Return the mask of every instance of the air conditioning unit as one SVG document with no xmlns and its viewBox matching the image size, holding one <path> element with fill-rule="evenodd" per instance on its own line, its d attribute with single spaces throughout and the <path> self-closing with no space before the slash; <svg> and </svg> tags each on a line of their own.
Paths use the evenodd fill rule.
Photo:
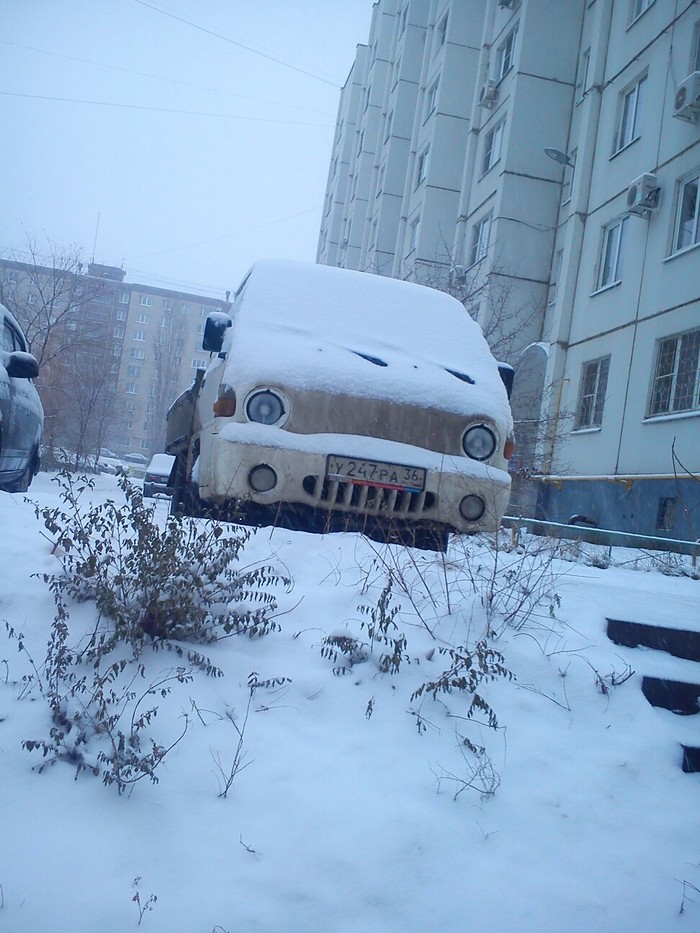
<svg viewBox="0 0 700 933">
<path fill-rule="evenodd" d="M 679 85 L 675 92 L 673 116 L 691 122 L 695 122 L 700 114 L 700 71 L 696 71 L 687 76 Z"/>
<path fill-rule="evenodd" d="M 646 216 L 650 213 L 658 210 L 660 190 L 656 175 L 649 173 L 645 173 L 634 180 L 630 185 L 627 192 L 627 208 L 630 214 L 634 214 L 638 216 Z"/>
<path fill-rule="evenodd" d="M 480 106 L 490 109 L 496 100 L 498 95 L 497 84 L 495 80 L 488 80 L 481 88 L 479 96 L 479 102 Z"/>
</svg>

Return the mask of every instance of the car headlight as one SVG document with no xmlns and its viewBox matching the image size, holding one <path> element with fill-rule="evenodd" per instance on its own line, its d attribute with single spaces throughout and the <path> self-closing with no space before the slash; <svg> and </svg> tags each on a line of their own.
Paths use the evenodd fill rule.
<svg viewBox="0 0 700 933">
<path fill-rule="evenodd" d="M 463 448 L 467 456 L 478 461 L 487 461 L 493 454 L 497 445 L 497 440 L 494 431 L 490 428 L 483 424 L 475 424 L 466 431 L 463 440 Z"/>
<path fill-rule="evenodd" d="M 245 408 L 247 418 L 251 421 L 267 425 L 274 425 L 279 423 L 287 413 L 283 399 L 275 392 L 269 389 L 261 389 L 253 392 L 247 400 Z"/>
</svg>

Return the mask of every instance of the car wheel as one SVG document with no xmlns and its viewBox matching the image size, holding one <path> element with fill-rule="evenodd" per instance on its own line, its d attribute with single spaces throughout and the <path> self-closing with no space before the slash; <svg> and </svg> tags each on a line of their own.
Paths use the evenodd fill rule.
<svg viewBox="0 0 700 933">
<path fill-rule="evenodd" d="M 170 506 L 170 514 L 179 516 L 200 517 L 204 515 L 203 505 L 194 485 L 187 476 L 187 457 L 185 452 L 177 455 L 175 470 L 175 478 Z"/>
<path fill-rule="evenodd" d="M 9 492 L 14 493 L 22 493 L 28 491 L 30 485 L 33 477 L 33 459 L 27 466 L 22 475 L 17 479 L 12 482 L 5 485 L 4 489 Z"/>
</svg>

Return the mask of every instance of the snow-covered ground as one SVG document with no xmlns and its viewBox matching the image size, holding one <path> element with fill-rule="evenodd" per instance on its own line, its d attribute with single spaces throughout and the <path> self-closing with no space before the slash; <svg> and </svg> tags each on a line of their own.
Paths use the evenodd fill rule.
<svg viewBox="0 0 700 933">
<path fill-rule="evenodd" d="M 700 581 L 622 565 L 602 569 L 555 556 L 531 538 L 520 551 L 502 551 L 498 560 L 512 571 L 489 586 L 490 554 L 472 538 L 452 546 L 445 562 L 440 556 L 372 544 L 357 535 L 314 536 L 278 530 L 260 530 L 246 548 L 244 563 L 270 560 L 294 581 L 289 592 L 279 591 L 278 630 L 256 641 L 239 635 L 209 647 L 208 654 L 226 676 L 214 679 L 199 673 L 162 700 L 152 730 L 164 744 L 178 735 L 188 714 L 188 734 L 162 761 L 159 784 L 141 781 L 126 795 L 62 761 L 38 774 L 39 753 L 22 750 L 21 741 L 47 735 L 50 717 L 38 690 L 28 691 L 21 677 L 31 673 L 27 657 L 5 633 L 5 622 L 21 633 L 37 665 L 42 662 L 55 610 L 47 585 L 35 575 L 59 570 L 46 530 L 23 495 L 1 495 L 0 502 L 1 553 L 0 748 L 0 927 L 13 933 L 107 933 L 141 928 L 181 933 L 394 933 L 489 931 L 496 933 L 659 933 L 700 930 L 700 775 L 682 774 L 680 743 L 700 745 L 700 717 L 682 717 L 650 707 L 639 690 L 643 673 L 693 680 L 696 665 L 650 651 L 617 647 L 605 637 L 606 616 L 700 630 Z M 489 621 L 514 680 L 500 679 L 479 690 L 498 716 L 497 732 L 466 718 L 469 698 L 459 691 L 411 700 L 412 691 L 448 667 L 439 646 L 473 644 L 487 628 L 487 594 L 524 603 L 509 627 L 494 613 Z M 376 607 L 389 567 L 394 571 L 393 603 L 410 659 L 395 675 L 379 672 L 376 652 L 340 676 L 320 650 L 325 636 L 347 634 L 368 639 L 360 606 Z M 243 726 L 252 671 L 259 679 L 290 678 L 281 685 L 256 689 L 244 732 L 245 763 L 226 798 L 221 798 L 215 758 L 228 767 L 239 739 L 226 710 Z M 28 497 L 43 505 L 58 504 L 58 489 L 41 473 Z M 146 659 L 148 677 L 170 668 L 175 658 L 163 652 Z M 100 476 L 94 498 L 121 497 L 115 477 Z M 533 612 L 522 587 L 540 580 L 543 599 Z M 92 603 L 71 608 L 71 619 L 89 623 Z M 479 758 L 460 743 L 459 735 L 487 749 Z M 474 781 L 463 792 L 450 775 Z M 168 504 L 159 500 L 156 514 L 165 519 Z"/>
</svg>

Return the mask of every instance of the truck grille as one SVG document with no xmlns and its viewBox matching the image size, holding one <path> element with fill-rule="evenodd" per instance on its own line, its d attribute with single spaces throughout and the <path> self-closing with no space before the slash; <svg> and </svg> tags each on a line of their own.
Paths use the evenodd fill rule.
<svg viewBox="0 0 700 933">
<path fill-rule="evenodd" d="M 352 483 L 325 479 L 318 476 L 308 475 L 303 482 L 303 489 L 315 499 L 315 504 L 323 507 L 363 514 L 388 515 L 403 517 L 424 515 L 434 507 L 437 498 L 430 492 L 405 492 L 366 485 L 357 485 Z"/>
</svg>

